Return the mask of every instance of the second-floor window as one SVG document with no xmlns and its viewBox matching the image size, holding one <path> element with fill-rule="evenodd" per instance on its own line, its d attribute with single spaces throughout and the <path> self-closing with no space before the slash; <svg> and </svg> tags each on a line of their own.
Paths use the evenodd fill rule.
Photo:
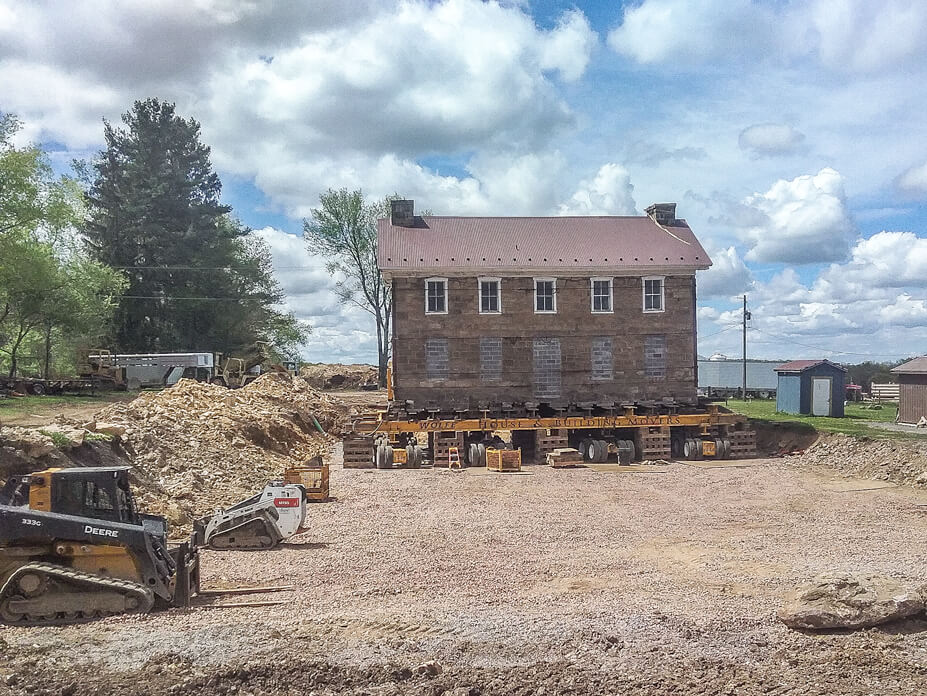
<svg viewBox="0 0 927 696">
<path fill-rule="evenodd" d="M 612 312 L 612 278 L 591 278 L 592 312 L 604 313 L 608 313 Z"/>
<path fill-rule="evenodd" d="M 556 304 L 556 280 L 552 278 L 535 278 L 535 313 L 556 313 L 557 309 Z"/>
<path fill-rule="evenodd" d="M 478 282 L 479 294 L 479 313 L 484 314 L 497 314 L 501 313 L 501 280 L 498 278 L 480 278 Z"/>
<path fill-rule="evenodd" d="M 425 312 L 431 314 L 447 314 L 447 278 L 428 278 L 425 282 Z"/>
<path fill-rule="evenodd" d="M 643 312 L 660 312 L 664 311 L 664 277 L 643 277 Z"/>
</svg>

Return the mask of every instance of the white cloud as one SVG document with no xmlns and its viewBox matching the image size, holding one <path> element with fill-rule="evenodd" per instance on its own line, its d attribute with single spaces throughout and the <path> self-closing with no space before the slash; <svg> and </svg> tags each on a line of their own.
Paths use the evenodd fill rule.
<svg viewBox="0 0 927 696">
<path fill-rule="evenodd" d="M 301 352 L 302 359 L 318 362 L 376 363 L 377 353 L 374 322 L 371 315 L 351 305 L 342 304 L 334 292 L 336 279 L 326 270 L 324 259 L 310 255 L 301 236 L 289 234 L 272 227 L 266 227 L 253 233 L 266 242 L 271 251 L 274 273 L 286 294 L 285 309 L 293 313 L 297 319 L 308 322 L 312 331 Z"/>
<path fill-rule="evenodd" d="M 815 175 L 800 176 L 790 180 L 778 180 L 767 192 L 754 194 L 742 203 L 761 217 L 762 222 L 744 229 L 742 235 L 752 246 L 745 258 L 754 261 L 804 264 L 846 259 L 851 243 L 856 239 L 856 230 L 847 210 L 842 177 L 834 169 L 824 168 Z"/>
<path fill-rule="evenodd" d="M 712 266 L 707 270 L 697 272 L 698 293 L 699 297 L 727 297 L 745 292 L 752 285 L 752 275 L 735 248 L 731 245 L 725 249 L 713 249 L 709 243 L 707 250 L 712 261 Z"/>
<path fill-rule="evenodd" d="M 639 5 L 627 8 L 624 13 L 622 24 L 610 32 L 607 42 L 611 48 L 642 63 L 656 63 L 674 60 L 683 65 L 688 61 L 699 62 L 747 52 L 758 55 L 770 41 L 756 29 L 770 24 L 771 13 L 748 0 L 708 0 L 700 2 L 685 0 L 647 0 Z"/>
<path fill-rule="evenodd" d="M 698 2 L 683 0 L 646 0 L 625 10 L 622 23 L 608 35 L 608 44 L 613 50 L 644 64 L 673 62 L 677 65 L 750 60 L 789 65 L 810 57 L 828 69 L 839 72 L 870 73 L 892 67 L 914 65 L 926 55 L 923 35 L 927 29 L 927 4 L 910 0 L 816 0 L 806 3 L 781 3 L 770 5 L 751 0 L 705 0 Z"/>
<path fill-rule="evenodd" d="M 896 184 L 899 189 L 905 193 L 921 195 L 927 194 L 927 162 L 918 166 L 913 166 L 900 175 L 896 180 Z"/>
<path fill-rule="evenodd" d="M 582 181 L 570 200 L 560 205 L 559 215 L 635 215 L 636 206 L 629 174 L 620 164 L 609 163 L 602 166 L 593 179 Z"/>
<path fill-rule="evenodd" d="M 740 134 L 738 140 L 739 146 L 743 149 L 752 151 L 755 155 L 783 155 L 792 153 L 799 149 L 805 136 L 787 124 L 764 123 L 750 126 L 744 129 Z"/>
<path fill-rule="evenodd" d="M 586 70 L 591 54 L 599 39 L 591 28 L 584 14 L 578 10 L 572 10 L 562 16 L 555 31 L 548 34 L 541 47 L 540 54 L 540 64 L 543 69 L 555 69 L 559 71 L 563 79 L 570 82 L 578 80 Z"/>
</svg>

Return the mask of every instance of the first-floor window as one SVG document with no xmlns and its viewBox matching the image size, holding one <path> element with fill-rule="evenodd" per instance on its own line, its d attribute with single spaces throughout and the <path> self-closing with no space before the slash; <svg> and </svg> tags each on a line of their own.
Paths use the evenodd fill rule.
<svg viewBox="0 0 927 696">
<path fill-rule="evenodd" d="M 447 313 L 447 279 L 441 278 L 430 278 L 425 280 L 425 313 Z"/>
<path fill-rule="evenodd" d="M 612 312 L 612 278 L 591 278 L 592 307 L 592 312 Z"/>
<path fill-rule="evenodd" d="M 535 313 L 556 313 L 556 280 L 552 278 L 535 278 Z"/>
<path fill-rule="evenodd" d="M 664 311 L 664 277 L 645 277 L 643 280 L 643 312 L 660 312 Z"/>
<path fill-rule="evenodd" d="M 484 314 L 488 314 L 501 313 L 501 292 L 500 288 L 501 282 L 499 278 L 479 278 L 479 313 Z"/>
</svg>

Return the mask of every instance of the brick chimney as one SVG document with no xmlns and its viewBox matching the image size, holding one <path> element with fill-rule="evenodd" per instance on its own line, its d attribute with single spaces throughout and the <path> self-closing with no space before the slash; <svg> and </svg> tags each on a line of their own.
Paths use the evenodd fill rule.
<svg viewBox="0 0 927 696">
<path fill-rule="evenodd" d="M 655 203 L 645 209 L 646 214 L 653 219 L 658 224 L 666 226 L 671 226 L 675 225 L 676 219 L 675 215 L 676 203 Z"/>
<path fill-rule="evenodd" d="M 400 200 L 391 200 L 391 222 L 392 226 L 414 227 L 414 200 Z"/>
</svg>

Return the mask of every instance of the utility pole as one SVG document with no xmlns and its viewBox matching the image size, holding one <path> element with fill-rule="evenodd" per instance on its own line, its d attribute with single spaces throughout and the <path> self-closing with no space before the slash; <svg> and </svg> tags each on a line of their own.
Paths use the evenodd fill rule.
<svg viewBox="0 0 927 696">
<path fill-rule="evenodd" d="M 743 328 L 742 379 L 742 398 L 745 402 L 747 398 L 747 321 L 751 318 L 751 314 L 747 310 L 747 297 L 745 293 L 743 297 L 743 315 L 742 324 Z"/>
</svg>

